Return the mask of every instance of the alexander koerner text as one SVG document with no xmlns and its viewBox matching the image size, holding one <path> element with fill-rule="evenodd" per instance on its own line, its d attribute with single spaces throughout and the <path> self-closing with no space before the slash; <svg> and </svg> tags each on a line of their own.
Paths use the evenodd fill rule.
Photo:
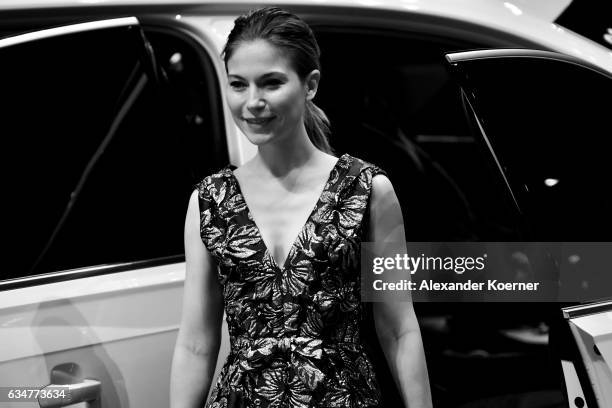
<svg viewBox="0 0 612 408">
<path fill-rule="evenodd" d="M 435 282 L 432 280 L 422 280 L 418 286 L 416 282 L 408 280 L 402 280 L 394 282 L 385 282 L 382 280 L 375 280 L 373 283 L 374 290 L 381 291 L 391 290 L 392 291 L 398 290 L 441 291 L 480 291 L 484 290 L 497 291 L 537 291 L 541 282 L 500 282 L 497 280 L 488 279 L 487 282 L 473 282 L 469 280 L 465 282 Z"/>
</svg>

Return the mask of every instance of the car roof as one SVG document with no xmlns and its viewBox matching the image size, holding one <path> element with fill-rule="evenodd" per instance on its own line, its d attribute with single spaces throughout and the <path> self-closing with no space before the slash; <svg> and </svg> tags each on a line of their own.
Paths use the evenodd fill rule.
<svg viewBox="0 0 612 408">
<path fill-rule="evenodd" d="M 535 2 L 531 0 L 515 0 L 511 2 L 499 0 L 282 0 L 281 3 L 288 5 L 302 5 L 315 7 L 326 6 L 353 6 L 396 9 L 409 9 L 426 11 L 447 12 L 453 14 L 459 11 L 478 14 L 483 11 L 492 18 L 502 18 L 507 15 L 509 10 L 514 13 L 526 13 L 553 22 L 562 12 L 572 0 L 549 0 L 545 2 Z M 219 1 L 199 0 L 63 0 L 3 0 L 0 4 L 0 10 L 6 10 L 42 8 L 53 8 L 94 6 L 106 6 L 145 5 L 154 6 L 158 5 L 178 6 L 183 5 L 240 4 L 251 5 L 268 3 L 275 4 L 280 2 L 267 0 L 255 2 L 240 0 L 225 0 Z"/>
<path fill-rule="evenodd" d="M 283 0 L 279 3 L 287 5 L 300 5 L 316 7 L 335 6 L 351 6 L 394 9 L 399 10 L 406 9 L 425 12 L 430 11 L 453 14 L 463 11 L 477 15 L 484 12 L 493 19 L 506 17 L 509 11 L 515 13 L 526 13 L 552 22 L 567 6 L 572 0 L 549 0 L 543 4 L 529 0 L 515 0 L 511 2 L 499 0 Z M 0 10 L 76 7 L 91 6 L 121 6 L 130 5 L 135 6 L 142 5 L 155 6 L 166 5 L 170 6 L 193 5 L 231 4 L 260 5 L 268 3 L 273 4 L 279 4 L 278 1 L 266 0 L 252 2 L 241 0 L 173 0 L 33 0 L 3 0 L 0 4 Z"/>
<path fill-rule="evenodd" d="M 423 16 L 462 21 L 513 35 L 535 44 L 540 44 L 543 49 L 565 53 L 590 62 L 612 73 L 612 51 L 552 22 L 566 9 L 571 0 L 551 0 L 543 3 L 531 0 L 514 0 L 510 1 L 494 0 L 260 0 L 256 2 L 241 0 L 72 0 L 3 0 L 0 4 L 0 12 L 22 10 L 77 8 L 96 8 L 131 7 L 131 10 L 138 10 L 142 7 L 142 12 L 154 12 L 165 9 L 196 15 L 213 11 L 217 13 L 238 14 L 252 8 L 264 5 L 277 5 L 281 7 L 295 7 L 304 12 L 319 13 L 327 7 L 336 7 L 386 12 L 397 12 Z"/>
</svg>

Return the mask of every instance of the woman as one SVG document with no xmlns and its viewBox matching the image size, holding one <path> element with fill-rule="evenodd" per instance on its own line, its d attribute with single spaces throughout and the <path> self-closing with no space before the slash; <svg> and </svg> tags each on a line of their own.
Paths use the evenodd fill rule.
<svg viewBox="0 0 612 408">
<path fill-rule="evenodd" d="M 300 18 L 276 7 L 265 7 L 238 18 L 222 53 L 228 77 L 228 103 L 237 125 L 258 149 L 256 156 L 239 168 L 229 165 L 200 182 L 190 198 L 185 227 L 186 274 L 183 313 L 172 366 L 171 408 L 200 407 L 209 391 L 219 349 L 222 313 L 226 310 L 231 350 L 206 407 L 380 407 L 381 396 L 371 361 L 362 345 L 359 332 L 361 319 L 359 250 L 361 241 L 385 242 L 405 240 L 401 211 L 390 181 L 378 167 L 349 155 L 333 156 L 327 140 L 328 122 L 323 112 L 312 103 L 320 80 L 319 47 L 309 27 Z M 406 406 L 411 408 L 432 406 L 420 332 L 411 303 L 380 303 L 373 306 L 378 337 Z"/>
</svg>

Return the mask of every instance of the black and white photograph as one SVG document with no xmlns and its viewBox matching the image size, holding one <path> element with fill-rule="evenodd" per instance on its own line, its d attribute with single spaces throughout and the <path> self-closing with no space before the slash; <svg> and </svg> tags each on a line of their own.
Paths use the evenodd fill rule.
<svg viewBox="0 0 612 408">
<path fill-rule="evenodd" d="M 0 5 L 0 134 L 3 140 L 4 254 L 10 261 L 0 273 L 0 408 L 612 408 L 612 220 L 609 157 L 612 153 L 612 4 L 582 0 L 260 0 L 3 0 Z"/>
</svg>

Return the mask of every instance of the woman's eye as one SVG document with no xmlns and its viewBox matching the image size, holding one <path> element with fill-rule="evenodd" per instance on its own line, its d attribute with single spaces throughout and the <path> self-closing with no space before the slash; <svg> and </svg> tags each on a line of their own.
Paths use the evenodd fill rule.
<svg viewBox="0 0 612 408">
<path fill-rule="evenodd" d="M 234 89 L 242 89 L 246 86 L 243 83 L 235 81 L 232 81 L 230 84 L 230 86 Z"/>
<path fill-rule="evenodd" d="M 278 80 L 274 80 L 266 82 L 266 87 L 271 88 L 278 88 L 281 84 L 282 86 L 282 82 Z"/>
</svg>

